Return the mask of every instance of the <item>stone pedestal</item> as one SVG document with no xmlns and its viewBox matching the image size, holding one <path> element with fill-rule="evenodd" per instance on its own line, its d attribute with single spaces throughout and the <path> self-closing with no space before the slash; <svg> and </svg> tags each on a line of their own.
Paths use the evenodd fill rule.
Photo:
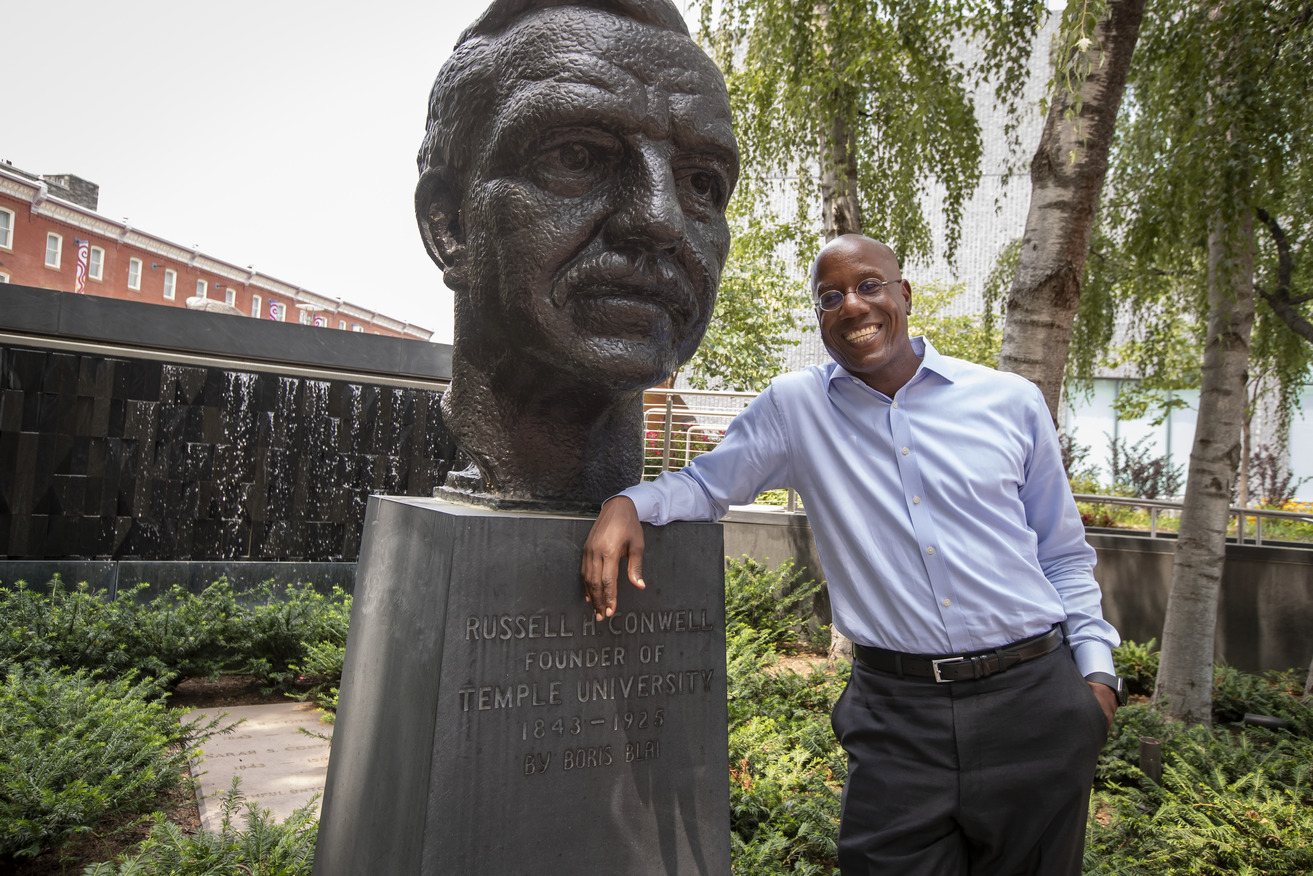
<svg viewBox="0 0 1313 876">
<path fill-rule="evenodd" d="M 487 510 L 419 499 L 373 497 L 369 505 L 314 869 L 315 876 L 532 874 L 546 876 L 604 873 L 722 875 L 730 871 L 722 536 L 718 524 L 683 524 L 646 528 L 645 591 L 624 585 L 618 614 L 595 623 L 578 578 L 580 550 L 593 521 L 588 518 Z"/>
</svg>

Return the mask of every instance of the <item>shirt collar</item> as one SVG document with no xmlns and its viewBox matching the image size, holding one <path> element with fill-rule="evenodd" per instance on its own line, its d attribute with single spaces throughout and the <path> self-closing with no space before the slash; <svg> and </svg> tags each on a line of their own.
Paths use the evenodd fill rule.
<svg viewBox="0 0 1313 876">
<path fill-rule="evenodd" d="M 953 383 L 962 370 L 962 364 L 957 360 L 941 355 L 924 336 L 915 336 L 910 339 L 914 351 L 921 360 L 916 373 L 909 382 L 909 384 L 919 379 L 923 371 L 936 374 L 948 382 Z M 827 378 L 827 390 L 836 380 L 857 379 L 836 362 L 830 362 Z"/>
</svg>

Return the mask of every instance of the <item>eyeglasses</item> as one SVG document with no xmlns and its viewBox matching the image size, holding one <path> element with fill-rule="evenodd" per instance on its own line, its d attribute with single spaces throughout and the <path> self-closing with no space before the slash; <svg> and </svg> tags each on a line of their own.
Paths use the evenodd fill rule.
<svg viewBox="0 0 1313 876">
<path fill-rule="evenodd" d="M 873 278 L 869 278 L 860 282 L 854 290 L 864 301 L 873 301 L 886 286 L 893 284 L 901 284 L 901 279 L 884 281 Z M 816 303 L 820 310 L 830 312 L 838 309 L 846 298 L 848 293 L 837 289 L 830 289 L 817 296 Z"/>
</svg>

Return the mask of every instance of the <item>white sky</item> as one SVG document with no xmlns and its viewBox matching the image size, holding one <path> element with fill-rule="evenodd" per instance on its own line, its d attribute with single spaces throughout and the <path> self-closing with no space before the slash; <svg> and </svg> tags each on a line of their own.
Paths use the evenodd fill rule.
<svg viewBox="0 0 1313 876">
<path fill-rule="evenodd" d="M 0 16 L 0 51 L 10 76 L 0 101 L 0 159 L 37 174 L 73 173 L 100 185 L 99 213 L 186 246 L 199 245 L 203 252 L 330 297 L 338 297 L 435 331 L 434 340 L 450 342 L 452 298 L 419 239 L 411 206 L 429 86 L 461 32 L 485 6 L 485 0 L 379 0 L 373 3 L 291 0 L 198 3 L 181 0 L 63 0 L 56 2 L 13 0 Z"/>
</svg>

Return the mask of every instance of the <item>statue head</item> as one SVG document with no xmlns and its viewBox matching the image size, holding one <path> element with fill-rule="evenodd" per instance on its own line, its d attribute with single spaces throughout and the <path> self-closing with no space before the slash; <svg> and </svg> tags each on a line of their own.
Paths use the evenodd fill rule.
<svg viewBox="0 0 1313 876">
<path fill-rule="evenodd" d="M 641 391 L 668 378 L 693 354 L 707 327 L 730 240 L 724 211 L 738 177 L 738 159 L 725 84 L 717 68 L 691 38 L 679 12 L 666 0 L 497 0 L 463 35 L 432 86 L 415 207 L 424 243 L 456 297 L 450 424 L 458 444 L 475 459 L 493 493 L 532 494 L 534 487 L 502 482 L 496 471 L 514 437 L 494 433 L 523 426 L 516 416 L 550 395 L 574 428 L 595 416 L 615 434 L 614 405 L 641 411 Z"/>
</svg>

